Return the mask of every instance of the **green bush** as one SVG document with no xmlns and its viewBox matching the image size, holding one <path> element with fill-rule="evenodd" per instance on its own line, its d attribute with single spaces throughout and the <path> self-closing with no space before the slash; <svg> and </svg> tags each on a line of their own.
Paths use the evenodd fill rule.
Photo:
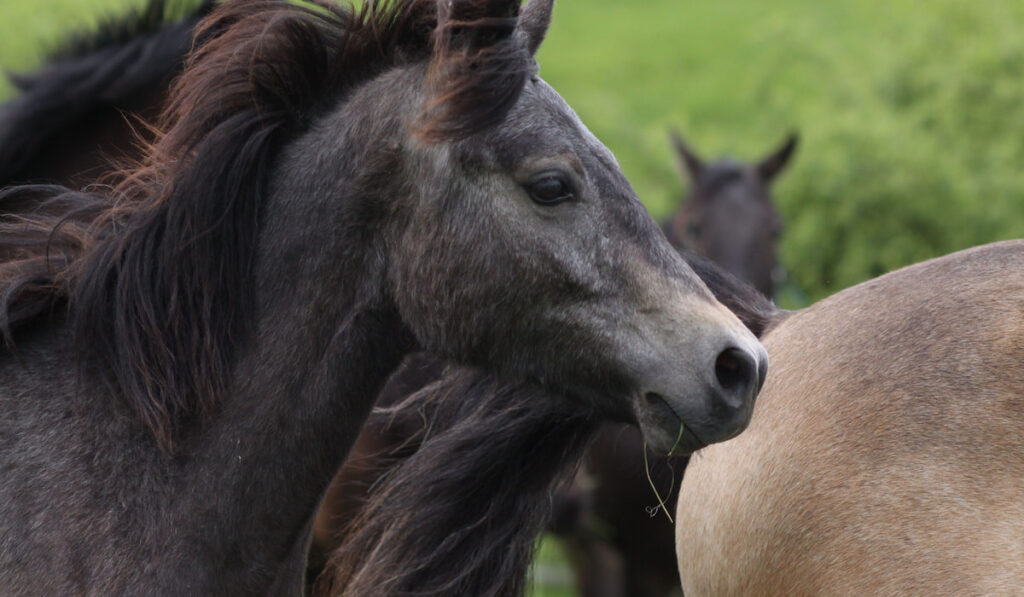
<svg viewBox="0 0 1024 597">
<path fill-rule="evenodd" d="M 1024 218 L 1024 24 L 1024 2 L 941 0 L 924 5 L 906 0 L 883 3 L 836 3 L 802 0 L 762 3 L 752 0 L 712 3 L 652 0 L 641 13 L 635 4 L 614 0 L 590 0 L 585 4 L 564 2 L 544 57 L 545 75 L 580 112 L 584 120 L 612 147 L 648 207 L 658 216 L 673 208 L 682 190 L 663 136 L 670 123 L 681 127 L 694 146 L 706 154 L 735 153 L 750 160 L 759 157 L 791 127 L 800 130 L 802 141 L 793 167 L 775 192 L 787 224 L 780 253 L 796 290 L 783 294 L 785 306 L 796 306 L 904 265 L 985 242 L 1020 236 Z"/>
<path fill-rule="evenodd" d="M 1021 236 L 1024 211 L 1024 41 L 1018 33 L 1023 22 L 1021 6 L 990 2 L 938 2 L 905 23 L 900 35 L 887 39 L 887 47 L 876 48 L 878 59 L 871 68 L 852 70 L 837 55 L 829 58 L 829 67 L 848 81 L 832 89 L 835 96 L 824 111 L 805 110 L 801 122 L 814 123 L 800 166 L 779 194 L 788 225 L 781 253 L 793 277 L 813 298 L 906 264 L 985 242 Z"/>
</svg>

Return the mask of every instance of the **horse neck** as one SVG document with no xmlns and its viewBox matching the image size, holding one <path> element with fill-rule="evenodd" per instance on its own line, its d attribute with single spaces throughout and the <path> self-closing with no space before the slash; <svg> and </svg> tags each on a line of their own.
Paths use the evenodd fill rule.
<svg viewBox="0 0 1024 597">
<path fill-rule="evenodd" d="M 209 549 L 203 556 L 219 568 L 220 589 L 237 592 L 246 582 L 266 585 L 271 580 L 225 574 L 223 562 L 237 559 L 240 547 L 250 559 L 238 574 L 245 574 L 256 567 L 277 571 L 276 586 L 286 592 L 298 587 L 305 560 L 310 525 L 323 493 L 348 453 L 382 385 L 415 343 L 383 296 L 382 265 L 368 259 L 354 241 L 341 263 L 326 256 L 310 258 L 308 248 L 302 258 L 289 260 L 272 226 L 260 243 L 278 248 L 261 252 L 257 275 L 257 303 L 260 307 L 251 345 L 240 354 L 234 383 L 222 408 L 189 446 L 190 456 L 181 475 L 192 485 L 187 497 L 173 506 L 187 524 L 202 536 L 192 538 Z"/>
</svg>

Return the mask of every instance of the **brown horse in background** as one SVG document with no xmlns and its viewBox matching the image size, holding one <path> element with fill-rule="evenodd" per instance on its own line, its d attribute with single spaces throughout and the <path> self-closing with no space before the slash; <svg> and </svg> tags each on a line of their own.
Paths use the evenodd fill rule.
<svg viewBox="0 0 1024 597">
<path fill-rule="evenodd" d="M 773 364 L 750 427 L 739 438 L 698 452 L 689 465 L 680 496 L 677 524 L 678 561 L 686 596 L 807 595 L 1016 595 L 1024 593 L 1024 337 L 1024 241 L 1010 241 L 972 249 L 911 266 L 852 287 L 776 323 L 764 339 Z"/>
<path fill-rule="evenodd" d="M 663 223 L 663 229 L 670 241 L 677 247 L 685 247 L 715 263 L 740 279 L 752 285 L 771 299 L 782 277 L 777 258 L 777 244 L 783 228 L 782 219 L 775 205 L 771 189 L 778 176 L 785 170 L 799 142 L 796 134 L 790 134 L 777 148 L 755 163 L 749 164 L 729 158 L 721 158 L 708 163 L 686 143 L 678 132 L 673 131 L 669 134 L 681 170 L 688 179 L 690 190 L 677 212 Z"/>
<path fill-rule="evenodd" d="M 1017 595 L 1024 586 L 1020 537 L 1024 536 L 1024 437 L 1020 432 L 1024 391 L 1024 240 L 980 247 L 912 266 L 859 285 L 796 313 L 787 313 L 754 296 L 732 304 L 738 314 L 763 336 L 774 360 L 751 427 L 737 438 L 693 455 L 678 509 L 679 563 L 687 595 Z M 568 420 L 553 410 L 531 422 L 515 415 L 520 402 L 531 400 L 529 389 L 480 396 L 469 408 L 489 416 L 488 426 L 444 426 L 375 487 L 367 509 L 325 577 L 325 594 L 342 595 L 351 586 L 387 586 L 380 596 L 457 594 L 520 595 L 528 558 L 498 569 L 490 565 L 494 543 L 518 547 L 535 539 L 550 512 L 526 509 L 543 498 L 537 487 L 556 485 L 573 466 L 572 450 L 593 420 Z M 514 437 L 547 437 L 542 460 L 562 466 L 531 474 L 513 457 L 527 447 L 506 441 L 502 419 Z M 483 525 L 470 525 L 466 514 L 487 506 L 518 515 Z M 730 281 L 704 269 L 701 274 L 719 296 L 741 296 L 743 289 L 721 290 Z M 475 560 L 479 565 L 451 569 L 450 561 Z M 440 488 L 428 482 L 438 471 L 447 471 Z"/>
<path fill-rule="evenodd" d="M 606 424 L 599 427 L 586 453 L 582 469 L 570 486 L 557 494 L 551 530 L 561 538 L 582 597 L 664 597 L 680 590 L 674 549 L 674 525 L 665 517 L 651 488 L 653 482 L 670 511 L 674 510 L 681 480 L 687 465 L 687 457 L 667 458 L 649 453 L 645 459 L 643 439 L 634 427 L 627 424 Z M 690 179 L 690 190 L 677 212 L 662 223 L 664 232 L 677 249 L 693 251 L 771 298 L 778 277 L 776 246 L 781 230 L 781 218 L 774 204 L 770 186 L 789 163 L 798 142 L 795 134 L 789 136 L 774 150 L 752 165 L 724 157 L 707 163 L 675 131 L 670 135 L 681 171 Z"/>
</svg>

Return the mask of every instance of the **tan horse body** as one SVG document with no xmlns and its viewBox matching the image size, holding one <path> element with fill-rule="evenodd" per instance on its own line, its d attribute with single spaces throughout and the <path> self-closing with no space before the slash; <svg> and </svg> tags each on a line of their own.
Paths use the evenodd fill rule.
<svg viewBox="0 0 1024 597">
<path fill-rule="evenodd" d="M 912 266 L 851 288 L 788 317 L 782 316 L 764 340 L 772 367 L 749 429 L 733 440 L 706 448 L 692 458 L 683 483 L 678 506 L 677 549 L 686 597 L 738 595 L 1024 595 L 1024 240 L 983 246 Z"/>
</svg>

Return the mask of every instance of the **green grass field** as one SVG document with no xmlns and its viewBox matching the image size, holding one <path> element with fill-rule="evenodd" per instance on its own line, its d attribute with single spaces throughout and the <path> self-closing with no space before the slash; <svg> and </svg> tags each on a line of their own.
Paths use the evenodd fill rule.
<svg viewBox="0 0 1024 597">
<path fill-rule="evenodd" d="M 656 216 L 669 212 L 683 193 L 685 184 L 676 172 L 666 139 L 668 127 L 676 127 L 705 155 L 731 154 L 748 160 L 760 156 L 791 130 L 799 130 L 802 141 L 793 166 L 777 187 L 777 198 L 787 224 L 780 253 L 793 281 L 782 305 L 795 306 L 902 265 L 978 243 L 1020 236 L 1024 221 L 1024 0 L 959 0 L 860 2 L 731 0 L 725 1 L 643 0 L 558 0 L 553 27 L 540 56 L 543 76 L 559 90 L 593 131 L 614 151 L 644 202 Z M 3 0 L 0 4 L 0 68 L 19 70 L 38 64 L 42 50 L 58 43 L 67 27 L 88 27 L 100 13 L 140 0 Z M 553 546 L 545 545 L 543 560 L 557 562 Z M 11 88 L 0 82 L 0 98 Z"/>
</svg>

